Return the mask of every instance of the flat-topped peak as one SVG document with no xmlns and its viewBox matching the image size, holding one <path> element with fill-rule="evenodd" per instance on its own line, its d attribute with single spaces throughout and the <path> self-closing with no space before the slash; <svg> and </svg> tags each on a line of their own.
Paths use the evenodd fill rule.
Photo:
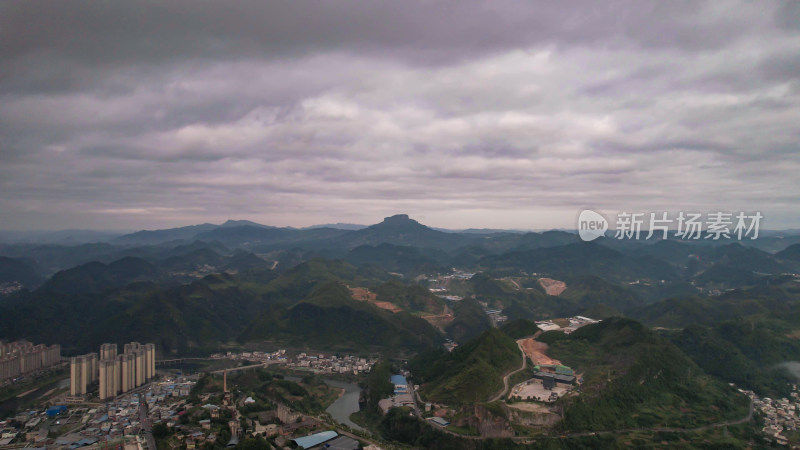
<svg viewBox="0 0 800 450">
<path fill-rule="evenodd" d="M 409 218 L 410 217 L 406 214 L 397 214 L 392 216 L 384 218 L 383 222 L 386 223 L 390 223 L 395 222 L 395 223 L 411 221 L 412 222 L 416 222 Z"/>
</svg>

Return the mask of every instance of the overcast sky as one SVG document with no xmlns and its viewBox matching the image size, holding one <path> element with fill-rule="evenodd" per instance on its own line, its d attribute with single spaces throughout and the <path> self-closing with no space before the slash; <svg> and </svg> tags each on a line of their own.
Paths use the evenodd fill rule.
<svg viewBox="0 0 800 450">
<path fill-rule="evenodd" d="M 4 1 L 0 3 L 0 229 L 152 229 L 235 218 L 282 226 L 333 222 L 376 223 L 389 214 L 406 213 L 428 225 L 454 228 L 481 227 L 534 229 L 573 226 L 579 210 L 589 206 L 611 214 L 620 211 L 762 211 L 766 228 L 800 227 L 800 2 L 656 1 L 452 1 L 163 1 Z"/>
</svg>

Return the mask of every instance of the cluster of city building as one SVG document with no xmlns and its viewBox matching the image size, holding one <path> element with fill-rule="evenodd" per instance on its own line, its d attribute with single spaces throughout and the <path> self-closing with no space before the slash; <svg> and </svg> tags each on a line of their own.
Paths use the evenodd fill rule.
<svg viewBox="0 0 800 450">
<path fill-rule="evenodd" d="M 235 353 L 236 352 L 218 353 L 213 354 L 209 357 L 212 359 L 222 359 L 237 360 L 255 362 L 264 362 L 280 360 L 286 360 L 286 350 L 282 349 L 273 352 L 265 352 L 259 351 Z"/>
<path fill-rule="evenodd" d="M 144 401 L 149 407 L 150 417 L 159 420 L 176 422 L 185 403 L 180 397 L 188 396 L 195 381 L 191 378 L 180 377 L 179 379 L 150 384 L 144 392 L 121 395 L 103 405 L 91 406 L 77 406 L 69 408 L 65 406 L 54 406 L 36 411 L 29 410 L 20 412 L 12 419 L 0 423 L 0 446 L 18 444 L 22 446 L 24 442 L 32 443 L 38 448 L 74 448 L 78 447 L 103 448 L 124 448 L 141 449 L 137 444 L 139 433 L 143 425 L 140 404 Z M 63 432 L 60 436 L 52 437 L 50 432 L 56 430 Z"/>
<path fill-rule="evenodd" d="M 57 440 L 56 444 L 68 444 L 76 439 L 82 439 L 106 442 L 113 442 L 126 436 L 137 435 L 142 426 L 139 408 L 139 402 L 143 400 L 139 395 L 134 394 L 120 398 L 101 406 L 89 409 L 79 408 L 75 410 L 83 426 L 80 430 L 63 436 Z"/>
<path fill-rule="evenodd" d="M 290 367 L 307 368 L 319 373 L 351 373 L 355 374 L 369 372 L 377 360 L 373 359 L 361 358 L 349 355 L 338 357 L 333 355 L 327 356 L 322 354 L 314 355 L 309 355 L 305 353 L 299 353 L 294 361 L 290 361 L 288 365 Z"/>
<path fill-rule="evenodd" d="M 309 370 L 319 373 L 351 373 L 356 374 L 369 372 L 377 360 L 349 355 L 340 356 L 332 355 L 299 353 L 294 358 L 287 356 L 286 351 L 282 349 L 271 353 L 258 351 L 237 353 L 232 352 L 212 354 L 211 359 L 225 359 L 264 363 L 275 361 L 285 363 L 286 367 Z"/>
<path fill-rule="evenodd" d="M 227 447 L 235 447 L 243 437 L 242 421 L 247 422 L 247 432 L 273 438 L 280 447 L 293 444 L 300 448 L 316 448 L 324 444 L 327 448 L 356 449 L 361 446 L 356 440 L 327 431 L 306 436 L 311 430 L 324 431 L 329 425 L 315 417 L 304 415 L 279 402 L 274 410 L 259 412 L 257 417 L 243 417 L 237 408 L 255 401 L 250 398 L 236 399 L 227 388 L 227 371 L 223 376 L 223 395 L 219 406 L 208 403 L 213 398 L 220 398 L 211 393 L 200 394 L 197 404 L 187 398 L 196 382 L 197 376 L 166 377 L 160 381 L 148 383 L 141 389 L 118 395 L 102 404 L 85 403 L 72 406 L 52 406 L 41 410 L 20 412 L 14 419 L 0 422 L 0 442 L 4 445 L 26 445 L 41 448 L 115 448 L 132 450 L 151 447 L 152 440 L 145 431 L 149 429 L 149 423 L 156 424 L 161 423 L 173 430 L 178 445 L 188 449 L 196 449 L 219 439 L 219 420 L 224 410 L 229 410 L 225 420 L 231 434 Z M 101 380 L 101 361 L 121 361 L 120 356 L 127 353 L 134 354 L 145 345 L 128 345 L 122 355 L 117 355 L 114 344 L 105 344 L 99 352 L 80 359 L 91 368 L 93 363 L 97 370 L 96 379 Z M 298 355 L 298 361 L 340 360 L 344 358 L 326 358 L 321 355 Z M 373 362 L 347 356 L 352 363 L 366 365 Z"/>
<path fill-rule="evenodd" d="M 101 400 L 105 400 L 139 387 L 155 376 L 155 347 L 153 343 L 143 344 L 132 342 L 124 345 L 124 350 L 122 354 L 117 354 L 117 345 L 106 343 L 101 346 L 99 355 L 92 353 L 71 358 L 70 363 L 70 396 L 73 401 L 82 401 L 84 396 L 88 393 L 90 385 L 98 381 L 98 396 Z"/>
<path fill-rule="evenodd" d="M 56 344 L 49 346 L 43 344 L 35 345 L 30 342 L 22 340 L 7 343 L 0 340 L 0 384 L 23 375 L 29 374 L 42 369 L 51 367 L 61 362 L 61 350 L 60 345 Z"/>
<path fill-rule="evenodd" d="M 227 443 L 227 447 L 235 447 L 245 434 L 241 424 L 246 423 L 249 434 L 275 439 L 275 443 L 281 448 L 287 448 L 291 437 L 299 434 L 301 430 L 312 430 L 326 427 L 325 423 L 314 417 L 302 414 L 281 403 L 277 403 L 275 410 L 261 411 L 253 418 L 244 416 L 238 411 L 238 406 L 245 406 L 256 401 L 250 397 L 236 399 L 227 387 L 227 370 L 223 375 L 223 393 L 221 406 L 207 402 L 217 395 L 210 393 L 200 394 L 198 398 L 201 404 L 195 405 L 184 400 L 172 403 L 162 401 L 161 396 L 155 397 L 155 404 L 148 400 L 149 416 L 153 423 L 162 423 L 174 430 L 179 445 L 191 450 L 217 441 L 218 437 L 214 423 L 219 421 L 226 409 L 230 414 L 226 424 L 230 432 L 230 439 Z M 292 439 L 299 448 L 317 448 L 323 441 L 328 444 L 323 448 L 338 448 L 355 449 L 359 448 L 358 442 L 350 438 L 340 439 L 334 444 L 333 440 L 339 434 L 328 431 L 300 438 Z M 191 390 L 187 387 L 181 389 L 181 395 L 185 388 L 187 393 Z M 198 421 L 198 417 L 210 417 Z M 181 417 L 190 419 L 182 422 Z M 162 386 L 166 383 L 158 383 Z"/>
<path fill-rule="evenodd" d="M 13 294 L 13 293 L 21 290 L 25 287 L 18 282 L 12 281 L 13 282 L 0 283 L 0 296 L 4 296 Z"/>
<path fill-rule="evenodd" d="M 779 445 L 789 445 L 789 440 L 785 433 L 787 432 L 800 430 L 800 417 L 797 416 L 800 411 L 800 392 L 798 392 L 797 385 L 793 385 L 790 398 L 772 399 L 766 397 L 761 398 L 751 391 L 738 389 L 745 394 L 753 401 L 754 409 L 760 412 L 764 418 L 764 426 L 762 431 L 767 439 L 776 441 Z"/>
</svg>

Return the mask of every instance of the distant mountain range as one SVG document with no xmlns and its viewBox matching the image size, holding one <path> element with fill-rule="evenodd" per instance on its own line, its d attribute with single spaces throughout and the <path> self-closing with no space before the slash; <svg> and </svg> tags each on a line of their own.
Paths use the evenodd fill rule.
<svg viewBox="0 0 800 450">
<path fill-rule="evenodd" d="M 127 233 L 122 231 L 77 230 L 39 231 L 4 231 L 0 230 L 0 243 L 7 243 L 5 244 L 18 243 L 50 244 L 69 245 L 75 245 L 93 242 L 106 242 Z"/>
<path fill-rule="evenodd" d="M 107 241 L 77 245 L 21 243 L 0 245 L 0 255 L 11 259 L 0 265 L 0 279 L 21 284 L 29 289 L 36 287 L 55 272 L 94 262 L 108 264 L 126 257 L 137 257 L 157 266 L 164 273 L 206 274 L 215 271 L 236 271 L 259 264 L 257 257 L 281 266 L 295 264 L 311 257 L 340 258 L 359 266 L 370 265 L 409 277 L 445 271 L 452 267 L 499 273 L 540 273 L 555 277 L 590 275 L 616 282 L 651 280 L 669 282 L 658 289 L 652 285 L 645 297 L 654 298 L 670 293 L 688 292 L 686 285 L 675 284 L 694 282 L 704 286 L 726 289 L 752 284 L 767 275 L 800 271 L 800 236 L 768 236 L 755 241 L 624 241 L 606 237 L 586 244 L 574 233 L 562 231 L 529 232 L 525 233 L 490 230 L 443 231 L 430 228 L 402 214 L 385 218 L 381 223 L 369 226 L 338 224 L 301 229 L 272 227 L 245 220 L 230 220 L 220 225 L 208 223 L 164 230 L 146 230 L 115 237 Z M 240 260 L 229 263 L 220 259 L 230 257 L 238 250 Z M 777 248 L 772 254 L 758 246 Z M 20 264 L 21 257 L 35 264 Z M 247 264 L 240 258 L 250 258 Z"/>
</svg>

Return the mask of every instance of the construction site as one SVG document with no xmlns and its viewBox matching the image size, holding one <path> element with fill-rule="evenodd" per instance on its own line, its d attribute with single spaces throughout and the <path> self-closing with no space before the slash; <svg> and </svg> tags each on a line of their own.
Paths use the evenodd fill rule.
<svg viewBox="0 0 800 450">
<path fill-rule="evenodd" d="M 533 365 L 534 374 L 532 378 L 513 386 L 509 395 L 526 400 L 531 400 L 545 402 L 553 402 L 571 390 L 576 380 L 576 376 L 573 370 L 559 361 L 546 355 L 548 345 L 533 338 L 526 338 L 517 340 L 519 346 Z"/>
</svg>

